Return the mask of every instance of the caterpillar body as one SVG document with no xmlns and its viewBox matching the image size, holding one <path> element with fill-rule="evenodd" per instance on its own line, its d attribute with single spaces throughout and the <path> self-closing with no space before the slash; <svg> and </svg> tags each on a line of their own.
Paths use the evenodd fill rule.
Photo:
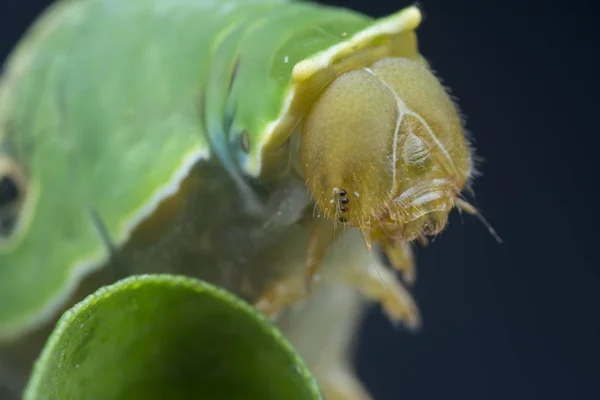
<svg viewBox="0 0 600 400">
<path fill-rule="evenodd" d="M 17 46 L 6 63 L 0 83 L 0 337 L 17 338 L 53 320 L 59 309 L 99 286 L 124 275 L 169 271 L 197 276 L 229 288 L 272 316 L 315 368 L 328 398 L 352 399 L 368 396 L 349 368 L 346 355 L 363 306 L 359 292 L 381 303 L 390 318 L 413 328 L 419 327 L 419 311 L 406 288 L 371 250 L 373 244 L 380 246 L 408 285 L 416 279 L 410 244 L 441 232 L 455 206 L 477 215 L 477 211 L 460 197 L 473 175 L 473 155 L 455 106 L 419 51 L 415 31 L 422 19 L 419 9 L 412 6 L 380 20 L 340 7 L 284 0 L 61 0 L 43 14 Z M 302 310 L 289 310 L 306 300 Z M 330 345 L 329 354 L 317 352 Z"/>
</svg>

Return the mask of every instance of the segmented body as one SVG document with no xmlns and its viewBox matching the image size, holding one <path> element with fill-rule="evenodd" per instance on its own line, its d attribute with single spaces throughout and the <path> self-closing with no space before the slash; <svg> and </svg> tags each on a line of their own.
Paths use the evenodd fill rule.
<svg viewBox="0 0 600 400">
<path fill-rule="evenodd" d="M 279 115 L 290 80 L 292 67 L 297 61 L 342 39 L 341 33 L 355 31 L 366 26 L 370 19 L 347 11 L 279 1 L 103 1 L 60 2 L 16 53 L 4 76 L 1 117 L 2 152 L 16 162 L 27 177 L 29 189 L 23 213 L 12 237 L 2 243 L 0 274 L 10 274 L 7 264 L 32 271 L 23 277 L 23 286 L 8 285 L 0 290 L 0 301 L 22 307 L 24 312 L 0 310 L 0 320 L 10 327 L 9 317 L 4 312 L 27 316 L 26 310 L 49 301 L 57 287 L 47 283 L 56 278 L 57 269 L 70 276 L 107 260 L 110 256 L 109 246 L 98 246 L 99 234 L 117 248 L 125 242 L 133 229 L 167 194 L 176 192 L 177 184 L 200 159 L 217 158 L 235 181 L 257 170 L 260 160 L 265 126 Z M 46 291 L 46 295 L 31 299 L 29 292 Z M 243 135 L 248 135 L 248 150 L 242 146 Z M 210 204 L 201 209 L 212 214 Z"/>
<path fill-rule="evenodd" d="M 313 105 L 348 73 L 366 71 L 383 58 L 399 59 L 435 82 L 417 50 L 414 31 L 421 18 L 415 7 L 378 21 L 352 11 L 306 3 L 271 0 L 236 1 L 186 0 L 86 0 L 62 2 L 47 13 L 16 50 L 5 70 L 0 87 L 0 173 L 18 189 L 0 205 L 0 223 L 6 214 L 6 229 L 0 229 L 0 304 L 11 304 L 11 308 L 0 307 L 0 336 L 17 335 L 53 318 L 61 307 L 94 287 L 134 273 L 173 272 L 191 275 L 217 283 L 269 310 L 284 311 L 279 322 L 317 372 L 328 392 L 345 399 L 367 396 L 351 375 L 347 353 L 363 302 L 358 292 L 380 301 L 390 317 L 416 328 L 420 318 L 410 295 L 375 255 L 366 251 L 360 231 L 338 229 L 336 220 L 352 223 L 366 236 L 371 234 L 371 224 L 381 223 L 371 236 L 381 241 L 391 260 L 410 283 L 415 279 L 407 236 L 400 242 L 398 232 L 419 236 L 427 222 L 402 219 L 402 213 L 389 205 L 364 206 L 354 219 L 357 204 L 368 204 L 368 195 L 357 201 L 359 191 L 368 194 L 375 177 L 390 173 L 392 190 L 385 188 L 385 201 L 400 199 L 410 188 L 450 174 L 453 189 L 437 191 L 445 209 L 432 207 L 409 213 L 410 219 L 441 211 L 436 229 L 445 226 L 445 218 L 470 173 L 470 156 L 461 130 L 454 126 L 441 146 L 421 137 L 418 125 L 402 128 L 416 131 L 388 148 L 375 128 L 371 142 L 394 154 L 393 172 L 368 169 L 368 161 L 355 166 L 357 145 L 345 153 L 336 144 L 337 128 L 315 135 L 328 140 L 309 140 L 323 123 Z M 454 140 L 459 140 L 451 161 L 460 161 L 460 173 L 449 172 L 436 157 Z M 285 311 L 308 294 L 305 285 L 319 271 L 322 279 L 315 283 L 304 311 Z M 439 102 L 415 103 L 417 108 L 441 104 L 454 117 L 455 110 L 441 93 Z M 402 162 L 420 164 L 432 154 L 428 169 L 403 170 Z M 411 100 L 439 89 L 427 87 L 406 94 Z M 363 133 L 345 137 L 350 144 Z M 316 351 L 329 346 L 331 353 Z M 350 160 L 339 169 L 337 162 Z"/>
</svg>

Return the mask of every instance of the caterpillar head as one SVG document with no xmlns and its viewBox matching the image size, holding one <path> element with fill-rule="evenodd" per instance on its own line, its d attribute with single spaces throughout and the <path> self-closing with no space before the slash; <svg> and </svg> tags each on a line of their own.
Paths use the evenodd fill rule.
<svg viewBox="0 0 600 400">
<path fill-rule="evenodd" d="M 471 155 L 458 112 L 443 87 L 423 61 L 403 58 L 391 58 L 377 62 L 368 68 L 348 72 L 340 76 L 324 89 L 303 122 L 301 140 L 301 166 L 309 189 L 325 216 L 353 226 L 361 230 L 367 239 L 410 241 L 420 237 L 439 233 L 447 223 L 448 215 L 471 173 Z"/>
</svg>

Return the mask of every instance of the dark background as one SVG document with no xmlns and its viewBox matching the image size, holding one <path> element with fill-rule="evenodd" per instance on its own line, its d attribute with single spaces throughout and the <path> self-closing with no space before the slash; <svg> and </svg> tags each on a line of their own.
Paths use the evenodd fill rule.
<svg viewBox="0 0 600 400">
<path fill-rule="evenodd" d="M 505 241 L 498 245 L 474 217 L 453 215 L 450 227 L 428 248 L 418 250 L 419 277 L 414 292 L 422 310 L 425 325 L 416 336 L 393 328 L 376 308 L 367 317 L 357 358 L 358 370 L 377 400 L 416 399 L 600 399 L 600 336 L 598 298 L 598 260 L 593 255 L 597 245 L 598 211 L 596 190 L 599 182 L 597 135 L 600 109 L 597 59 L 600 47 L 600 13 L 592 7 L 593 2 L 573 1 L 557 6 L 550 2 L 464 1 L 421 0 L 426 17 L 419 31 L 421 50 L 455 96 L 467 118 L 467 128 L 473 134 L 478 153 L 486 160 L 481 166 L 484 175 L 475 182 L 476 204 Z M 29 24 L 50 1 L 0 1 L 0 62 L 4 58 Z M 368 1 L 330 1 L 326 3 L 347 6 L 377 17 L 396 11 L 412 2 L 372 0 Z"/>
</svg>

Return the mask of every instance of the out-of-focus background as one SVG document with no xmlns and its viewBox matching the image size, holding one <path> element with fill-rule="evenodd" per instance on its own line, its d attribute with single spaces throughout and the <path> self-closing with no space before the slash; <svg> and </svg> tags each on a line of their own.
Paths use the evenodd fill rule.
<svg viewBox="0 0 600 400">
<path fill-rule="evenodd" d="M 559 5 L 552 2 L 520 2 L 465 0 L 424 0 L 420 2 L 426 17 L 419 31 L 421 51 L 457 97 L 480 156 L 485 159 L 481 166 L 483 176 L 475 182 L 476 204 L 505 241 L 499 245 L 475 218 L 454 214 L 449 228 L 427 248 L 417 250 L 419 277 L 414 292 L 425 319 L 421 333 L 414 335 L 392 327 L 377 308 L 371 310 L 361 334 L 357 358 L 358 371 L 377 400 L 446 398 L 468 400 L 496 399 L 589 400 L 600 398 L 600 336 L 598 236 L 598 187 L 600 183 L 598 128 L 600 109 L 598 55 L 600 48 L 598 24 L 600 15 L 592 1 L 573 1 Z M 31 22 L 50 1 L 1 0 L 0 7 L 0 63 Z M 413 3 L 403 0 L 339 1 L 321 2 L 342 5 L 379 17 Z"/>
</svg>

